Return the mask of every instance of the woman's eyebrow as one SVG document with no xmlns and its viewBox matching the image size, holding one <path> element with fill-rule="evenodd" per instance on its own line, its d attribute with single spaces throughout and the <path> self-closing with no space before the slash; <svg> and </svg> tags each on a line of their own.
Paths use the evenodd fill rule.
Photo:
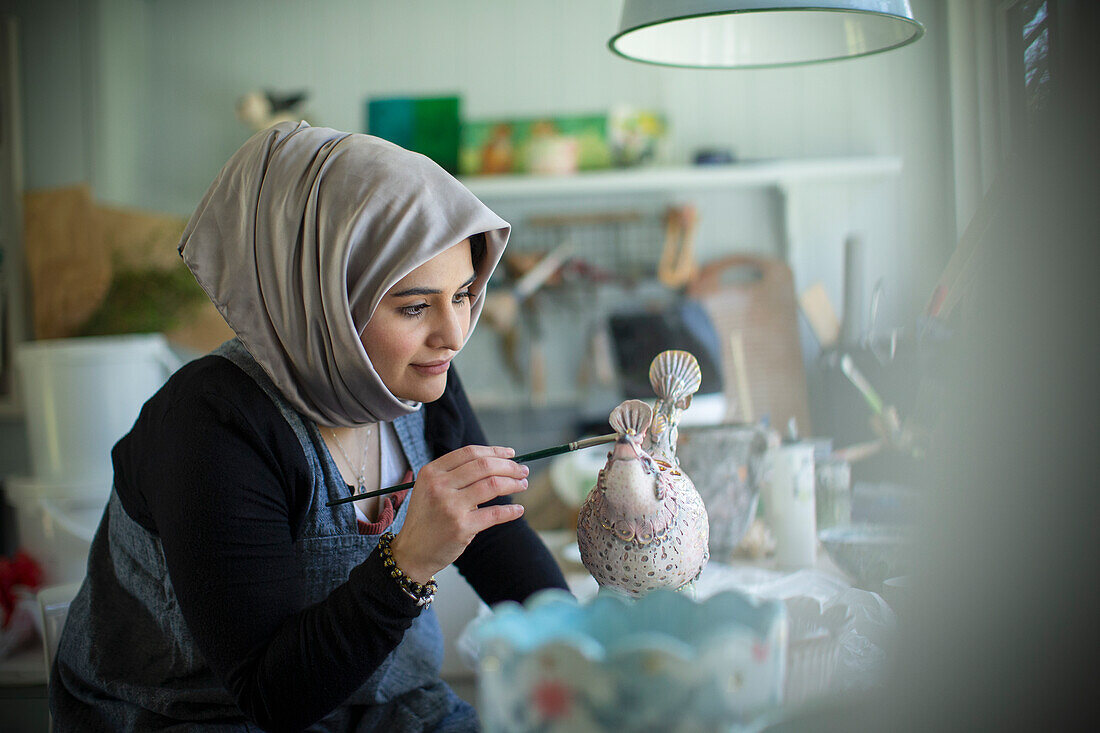
<svg viewBox="0 0 1100 733">
<path fill-rule="evenodd" d="M 440 294 L 442 290 L 425 287 L 414 287 L 395 293 L 390 294 L 390 297 L 401 297 L 427 295 L 433 295 Z M 470 276 L 470 278 L 461 285 L 459 289 L 467 287 L 473 283 L 476 278 L 476 274 Z"/>
</svg>

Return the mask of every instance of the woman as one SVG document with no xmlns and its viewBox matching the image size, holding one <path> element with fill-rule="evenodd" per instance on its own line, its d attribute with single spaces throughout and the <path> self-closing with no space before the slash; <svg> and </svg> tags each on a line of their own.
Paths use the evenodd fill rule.
<svg viewBox="0 0 1100 733">
<path fill-rule="evenodd" d="M 88 576 L 71 607 L 51 678 L 51 707 L 56 730 L 249 729 L 387 730 L 476 730 L 476 714 L 439 679 L 443 641 L 431 607 L 432 575 L 453 561 L 486 603 L 522 599 L 544 587 L 566 587 L 561 572 L 508 496 L 526 488 L 527 468 L 513 462 L 511 448 L 488 447 L 450 363 L 479 317 L 486 284 L 508 241 L 509 226 L 432 161 L 375 138 L 285 122 L 255 135 L 227 163 L 192 217 L 179 244 L 182 257 L 238 337 L 182 368 L 146 403 L 134 427 L 113 449 L 114 491 L 90 552 Z M 417 480 L 411 492 L 327 507 L 328 501 L 398 482 L 412 473 Z"/>
</svg>

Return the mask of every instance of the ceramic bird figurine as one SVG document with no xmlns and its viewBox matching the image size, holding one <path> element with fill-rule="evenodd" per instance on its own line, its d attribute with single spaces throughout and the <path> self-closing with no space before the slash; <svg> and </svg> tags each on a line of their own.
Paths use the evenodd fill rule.
<svg viewBox="0 0 1100 733">
<path fill-rule="evenodd" d="M 675 451 L 651 455 L 645 448 L 647 430 L 655 417 L 660 419 L 646 403 L 639 400 L 627 400 L 611 411 L 610 422 L 619 437 L 598 476 L 597 482 L 580 509 L 578 520 L 578 541 L 582 562 L 599 584 L 637 597 L 657 588 L 689 591 L 708 560 L 709 523 L 702 499 L 691 482 L 675 462 Z M 678 412 L 673 399 L 674 418 L 678 420 Z M 675 419 L 670 429 L 675 432 Z"/>
</svg>

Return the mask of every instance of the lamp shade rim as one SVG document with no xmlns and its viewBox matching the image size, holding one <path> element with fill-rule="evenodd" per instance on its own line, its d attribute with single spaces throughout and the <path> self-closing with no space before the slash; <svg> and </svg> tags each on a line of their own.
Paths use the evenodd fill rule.
<svg viewBox="0 0 1100 733">
<path fill-rule="evenodd" d="M 866 57 L 893 50 L 918 41 L 925 33 L 925 26 L 912 17 L 878 10 L 859 8 L 815 7 L 809 5 L 768 8 L 747 8 L 708 12 L 686 13 L 662 19 L 637 23 L 626 28 L 622 28 L 609 39 L 608 48 L 616 55 L 627 60 L 673 68 L 712 69 L 761 69 L 800 66 Z M 875 16 L 899 22 L 910 27 L 911 34 L 895 43 L 856 53 L 846 53 L 829 57 L 779 62 L 757 63 L 707 64 L 672 63 L 630 55 L 617 48 L 616 43 L 626 36 L 641 30 L 679 21 L 714 16 L 789 12 L 808 12 L 841 13 Z"/>
</svg>

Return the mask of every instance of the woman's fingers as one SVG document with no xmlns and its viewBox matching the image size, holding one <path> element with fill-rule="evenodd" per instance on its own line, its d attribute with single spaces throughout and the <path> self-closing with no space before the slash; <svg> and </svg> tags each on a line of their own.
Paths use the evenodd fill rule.
<svg viewBox="0 0 1100 733">
<path fill-rule="evenodd" d="M 472 522 L 476 533 L 495 525 L 500 524 L 517 519 L 524 514 L 524 506 L 517 504 L 500 504 L 476 509 L 473 513 Z"/>
<path fill-rule="evenodd" d="M 430 464 L 442 471 L 450 471 L 473 460 L 484 457 L 496 457 L 509 459 L 515 456 L 515 452 L 512 448 L 500 446 L 491 446 L 469 445 L 443 455 Z"/>
<path fill-rule="evenodd" d="M 463 552 L 476 534 L 488 527 L 515 519 L 522 515 L 523 509 L 517 505 L 505 504 L 477 508 L 481 504 L 498 497 L 526 490 L 528 468 L 511 460 L 514 455 L 513 449 L 496 446 L 468 446 L 447 454 L 425 465 L 418 474 L 404 525 L 391 547 L 399 565 L 405 561 L 418 571 L 434 572 L 450 563 Z"/>
<path fill-rule="evenodd" d="M 469 511 L 481 504 L 498 497 L 524 491 L 527 487 L 528 467 L 500 458 L 488 458 L 482 457 L 469 462 L 449 472 L 442 472 L 424 477 L 423 487 L 427 495 L 432 497 L 441 506 L 452 505 L 457 509 Z"/>
<path fill-rule="evenodd" d="M 462 490 L 464 497 L 470 504 L 471 510 L 491 500 L 499 497 L 518 493 L 527 490 L 528 482 L 526 478 L 516 478 L 500 476 L 491 476 L 482 479 Z"/>
<path fill-rule="evenodd" d="M 511 454 L 512 450 L 508 448 L 485 446 L 469 446 L 447 454 L 424 467 L 418 477 L 417 483 L 427 494 L 450 503 L 451 492 L 460 492 L 460 501 L 469 509 L 497 497 L 522 491 L 527 487 L 526 478 L 529 473 L 529 467 L 514 462 L 501 453 Z"/>
<path fill-rule="evenodd" d="M 485 456 L 481 456 L 465 463 L 451 470 L 447 476 L 447 482 L 457 489 L 465 489 L 487 478 L 496 477 L 519 480 L 526 477 L 529 472 L 528 467 L 505 458 Z"/>
</svg>

